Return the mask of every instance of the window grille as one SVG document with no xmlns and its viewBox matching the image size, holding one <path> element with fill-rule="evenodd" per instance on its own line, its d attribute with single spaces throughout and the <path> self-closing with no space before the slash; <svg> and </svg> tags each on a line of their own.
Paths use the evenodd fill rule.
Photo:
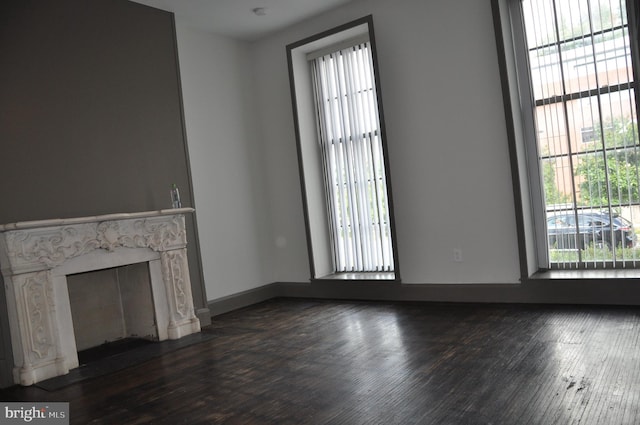
<svg viewBox="0 0 640 425">
<path fill-rule="evenodd" d="M 625 2 L 610 0 L 523 0 L 522 4 L 536 126 L 538 159 L 544 193 L 549 267 L 554 268 L 604 268 L 637 267 L 640 263 L 635 231 L 640 229 L 640 146 L 637 121 L 637 83 L 634 79 L 629 22 Z"/>
</svg>

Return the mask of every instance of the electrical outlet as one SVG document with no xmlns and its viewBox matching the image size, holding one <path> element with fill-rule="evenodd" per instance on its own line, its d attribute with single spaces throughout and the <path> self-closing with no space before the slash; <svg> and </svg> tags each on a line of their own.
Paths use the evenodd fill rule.
<svg viewBox="0 0 640 425">
<path fill-rule="evenodd" d="M 454 248 L 453 251 L 453 261 L 456 262 L 462 262 L 463 260 L 462 254 L 462 250 L 459 248 Z"/>
</svg>

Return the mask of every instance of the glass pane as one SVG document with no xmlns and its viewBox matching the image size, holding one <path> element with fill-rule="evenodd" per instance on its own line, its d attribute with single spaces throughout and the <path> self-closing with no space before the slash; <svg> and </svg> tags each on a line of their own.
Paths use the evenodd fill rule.
<svg viewBox="0 0 640 425">
<path fill-rule="evenodd" d="M 529 59 L 531 68 L 532 87 L 535 99 L 546 99 L 555 96 L 560 96 L 563 92 L 561 80 L 560 58 L 557 46 L 551 46 L 546 48 L 537 50 L 531 50 Z"/>
<path fill-rule="evenodd" d="M 541 160 L 541 170 L 543 176 L 545 201 L 547 212 L 553 212 L 565 211 L 573 209 L 573 172 L 569 156 L 561 156 Z"/>
<path fill-rule="evenodd" d="M 565 155 L 570 153 L 566 128 L 566 123 L 564 107 L 561 103 L 556 103 L 537 107 L 535 111 L 536 113 L 536 119 L 539 155 L 543 158 L 549 156 Z"/>
</svg>

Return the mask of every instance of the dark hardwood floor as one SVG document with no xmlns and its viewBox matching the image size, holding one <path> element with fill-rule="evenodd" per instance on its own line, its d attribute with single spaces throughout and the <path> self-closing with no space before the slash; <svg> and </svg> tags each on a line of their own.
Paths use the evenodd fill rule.
<svg viewBox="0 0 640 425">
<path fill-rule="evenodd" d="M 51 391 L 33 387 L 14 387 L 0 392 L 3 401 L 70 401 L 71 424 L 84 424 L 292 424 L 640 424 L 640 312 L 638 308 L 410 303 L 385 303 L 276 299 L 214 318 L 214 324 L 202 331 L 216 337 L 166 354 L 130 368 Z"/>
</svg>

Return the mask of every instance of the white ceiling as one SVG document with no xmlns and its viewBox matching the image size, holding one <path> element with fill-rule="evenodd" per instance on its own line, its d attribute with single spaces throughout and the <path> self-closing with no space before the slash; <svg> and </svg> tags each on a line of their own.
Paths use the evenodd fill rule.
<svg viewBox="0 0 640 425">
<path fill-rule="evenodd" d="M 186 22 L 199 29 L 241 40 L 254 41 L 268 34 L 349 2 L 353 0 L 132 0 L 132 1 L 175 13 L 176 18 Z M 266 14 L 262 16 L 258 16 L 252 11 L 256 8 L 265 8 Z"/>
</svg>

